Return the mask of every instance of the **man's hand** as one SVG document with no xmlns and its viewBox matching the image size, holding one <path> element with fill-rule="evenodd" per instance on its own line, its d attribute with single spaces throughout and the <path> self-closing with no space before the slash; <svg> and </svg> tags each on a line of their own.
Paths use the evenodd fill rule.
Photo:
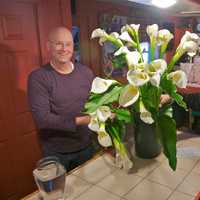
<svg viewBox="0 0 200 200">
<path fill-rule="evenodd" d="M 89 115 L 85 115 L 85 116 L 76 117 L 75 120 L 76 125 L 88 125 L 90 122 L 91 117 Z"/>
<path fill-rule="evenodd" d="M 160 104 L 162 105 L 170 102 L 171 98 L 168 94 L 162 94 L 160 98 Z"/>
</svg>

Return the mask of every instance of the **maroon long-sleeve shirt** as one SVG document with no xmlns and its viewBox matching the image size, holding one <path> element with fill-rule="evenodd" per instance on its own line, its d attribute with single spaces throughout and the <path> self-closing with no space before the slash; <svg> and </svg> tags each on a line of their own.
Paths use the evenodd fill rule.
<svg viewBox="0 0 200 200">
<path fill-rule="evenodd" d="M 76 126 L 75 121 L 75 117 L 81 116 L 81 112 L 88 97 L 91 86 L 92 81 L 94 77 L 90 69 L 84 66 L 79 64 L 75 64 L 74 70 L 69 74 L 62 74 L 53 69 L 50 64 L 47 64 L 34 71 L 29 75 L 28 84 L 28 98 L 33 117 L 40 132 L 39 136 L 43 147 L 51 151 L 64 153 L 69 152 L 73 152 L 78 151 L 90 144 L 90 132 L 87 126 Z"/>
</svg>

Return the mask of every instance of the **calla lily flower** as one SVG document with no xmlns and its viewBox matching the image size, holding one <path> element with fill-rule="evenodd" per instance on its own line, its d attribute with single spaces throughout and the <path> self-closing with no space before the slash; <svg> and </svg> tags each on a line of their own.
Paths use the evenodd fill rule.
<svg viewBox="0 0 200 200">
<path fill-rule="evenodd" d="M 129 69 L 131 67 L 137 66 L 135 65 L 138 65 L 139 60 L 141 56 L 140 57 L 140 53 L 136 51 L 131 51 L 133 52 L 129 51 L 126 55 L 126 58 Z"/>
<path fill-rule="evenodd" d="M 172 72 L 169 74 L 168 74 L 167 78 L 171 80 L 172 80 L 173 83 L 177 85 L 176 86 L 180 87 L 181 88 L 185 88 L 187 85 L 187 77 L 184 71 L 180 70 L 176 70 L 178 71 Z"/>
<path fill-rule="evenodd" d="M 103 147 L 107 147 L 112 146 L 112 141 L 108 133 L 106 132 L 105 127 L 105 123 L 101 123 L 100 128 L 97 133 L 98 135 L 98 141 Z"/>
<path fill-rule="evenodd" d="M 161 59 L 158 59 L 153 61 L 148 65 L 146 65 L 145 70 L 150 76 L 152 76 L 156 74 L 157 73 L 161 74 L 162 75 L 165 71 L 167 68 L 167 64 L 165 60 Z"/>
<path fill-rule="evenodd" d="M 199 48 L 197 43 L 193 41 L 188 41 L 184 43 L 182 47 L 184 51 L 185 50 L 189 56 L 194 56 L 196 53 L 198 49 Z"/>
<path fill-rule="evenodd" d="M 99 28 L 98 28 L 94 30 L 91 35 L 91 39 L 101 37 L 106 37 L 108 35 L 103 29 Z"/>
<path fill-rule="evenodd" d="M 152 124 L 154 121 L 152 117 L 150 112 L 147 110 L 146 109 L 143 103 L 142 102 L 141 100 L 140 103 L 140 119 L 144 122 L 148 124 Z"/>
<path fill-rule="evenodd" d="M 140 25 L 141 24 L 130 24 L 130 26 L 137 34 L 140 26 Z"/>
<path fill-rule="evenodd" d="M 112 141 L 108 133 L 104 132 L 98 132 L 98 136 L 97 136 L 99 144 L 104 147 L 108 147 L 112 146 Z"/>
<path fill-rule="evenodd" d="M 111 111 L 109 107 L 107 106 L 100 106 L 97 110 L 96 112 L 98 120 L 101 122 L 105 122 L 107 119 L 111 117 Z"/>
<path fill-rule="evenodd" d="M 186 31 L 181 40 L 180 45 L 181 45 L 186 42 L 189 41 L 193 41 L 197 43 L 199 40 L 199 36 L 198 35 L 194 33 L 190 33 L 189 31 Z"/>
<path fill-rule="evenodd" d="M 94 30 L 91 35 L 91 39 L 96 38 L 101 38 L 99 39 L 99 43 L 102 47 L 103 44 L 107 39 L 108 34 L 102 29 L 98 28 Z"/>
<path fill-rule="evenodd" d="M 124 41 L 132 43 L 133 41 L 128 32 L 126 31 L 122 33 L 119 37 L 119 39 L 123 40 Z"/>
<path fill-rule="evenodd" d="M 146 30 L 148 35 L 150 36 L 148 37 L 154 37 L 155 39 L 158 35 L 158 25 L 156 24 L 152 24 L 154 25 L 148 25 Z"/>
<path fill-rule="evenodd" d="M 113 80 L 109 80 L 103 79 L 99 77 L 97 77 L 93 80 L 92 85 L 91 92 L 92 92 L 96 94 L 100 94 L 105 92 L 112 84 L 117 83 L 117 81 Z"/>
<path fill-rule="evenodd" d="M 139 92 L 138 88 L 134 86 L 129 84 L 130 85 L 125 86 L 125 87 L 122 91 L 119 98 L 119 105 L 125 107 L 127 107 L 131 105 L 136 102 L 139 97 Z"/>
<path fill-rule="evenodd" d="M 163 30 L 159 30 L 158 33 L 158 41 L 160 44 L 160 45 L 164 44 L 168 44 L 170 40 L 174 37 L 172 33 L 170 33 L 170 31 L 166 29 L 161 29 Z"/>
<path fill-rule="evenodd" d="M 99 122 L 96 116 L 91 116 L 90 123 L 88 124 L 88 128 L 93 131 L 95 132 L 99 131 L 100 127 Z"/>
<path fill-rule="evenodd" d="M 113 32 L 109 35 L 117 39 L 119 38 L 119 33 L 115 32 Z"/>
<path fill-rule="evenodd" d="M 157 87 L 159 87 L 160 83 L 160 79 L 161 77 L 159 73 L 157 73 L 151 77 L 150 80 L 151 84 Z"/>
<path fill-rule="evenodd" d="M 149 81 L 149 77 L 147 73 L 145 72 L 138 71 L 134 70 L 129 70 L 127 74 L 127 79 L 129 83 L 135 86 L 141 86 L 148 82 Z"/>
<path fill-rule="evenodd" d="M 119 48 L 114 54 L 114 56 L 117 56 L 122 54 L 126 54 L 130 52 L 126 46 L 123 46 Z"/>
</svg>

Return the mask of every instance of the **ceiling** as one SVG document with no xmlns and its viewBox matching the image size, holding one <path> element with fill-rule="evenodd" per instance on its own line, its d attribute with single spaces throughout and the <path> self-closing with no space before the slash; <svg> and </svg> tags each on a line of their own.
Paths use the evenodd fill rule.
<svg viewBox="0 0 200 200">
<path fill-rule="evenodd" d="M 185 17 L 192 16 L 199 16 L 200 18 L 200 0 L 177 0 L 177 3 L 173 6 L 166 9 L 167 8 L 163 9 L 154 7 L 151 3 L 151 0 L 107 0 L 105 1 L 110 1 L 114 3 L 120 3 L 131 6 L 132 5 L 136 3 L 141 5 L 141 4 L 145 5 L 152 6 L 157 9 L 160 9 L 162 13 L 163 12 L 172 15 Z M 164 1 L 166 0 L 162 0 Z"/>
</svg>

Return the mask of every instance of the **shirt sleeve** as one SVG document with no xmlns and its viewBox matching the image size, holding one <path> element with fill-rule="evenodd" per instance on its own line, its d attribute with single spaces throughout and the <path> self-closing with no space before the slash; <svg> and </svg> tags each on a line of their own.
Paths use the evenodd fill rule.
<svg viewBox="0 0 200 200">
<path fill-rule="evenodd" d="M 28 81 L 28 99 L 31 111 L 36 124 L 39 129 L 51 129 L 58 130 L 76 132 L 75 116 L 61 116 L 51 112 L 50 107 L 50 97 L 48 89 L 46 85 L 45 84 L 45 79 L 39 76 L 41 74 L 35 74 L 33 73 L 29 76 Z"/>
</svg>

